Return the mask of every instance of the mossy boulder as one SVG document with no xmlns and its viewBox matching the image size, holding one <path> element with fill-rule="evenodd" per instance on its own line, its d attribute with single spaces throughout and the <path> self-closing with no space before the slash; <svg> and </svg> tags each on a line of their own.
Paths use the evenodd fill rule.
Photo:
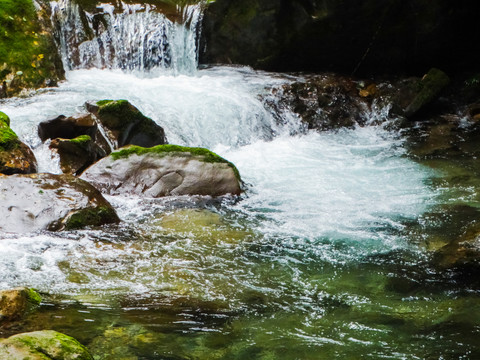
<svg viewBox="0 0 480 360">
<path fill-rule="evenodd" d="M 135 194 L 150 197 L 158 197 L 172 195 L 200 195 L 219 196 L 229 194 L 239 195 L 241 191 L 241 181 L 238 171 L 234 165 L 216 154 L 206 149 L 185 147 L 174 145 L 161 145 L 151 148 L 144 148 L 136 146 L 127 147 L 113 153 L 90 167 L 80 177 L 90 182 L 100 190 L 109 194 Z"/>
<path fill-rule="evenodd" d="M 54 41 L 50 18 L 50 5 L 41 1 L 35 3 L 31 0 L 1 0 L 0 5 L 0 80 L 1 87 L 0 97 L 14 96 L 20 94 L 22 90 L 50 86 L 64 78 L 63 66 Z"/>
<path fill-rule="evenodd" d="M 39 305 L 41 301 L 41 297 L 34 289 L 24 288 L 17 288 L 13 289 L 0 291 L 0 322 L 14 320 L 20 318 L 35 307 Z"/>
<path fill-rule="evenodd" d="M 0 230 L 4 232 L 21 233 L 48 230 L 52 231 L 76 229 L 88 226 L 97 226 L 120 221 L 114 209 L 92 185 L 71 175 L 32 174 L 24 175 L 0 176 Z"/>
<path fill-rule="evenodd" d="M 95 103 L 86 103 L 86 109 L 95 115 L 116 149 L 128 145 L 135 145 L 145 147 L 151 147 L 157 145 L 165 144 L 166 140 L 164 130 L 151 119 L 145 116 L 134 106 L 126 100 L 102 100 Z"/>
<path fill-rule="evenodd" d="M 92 103 L 86 103 L 85 107 L 88 112 L 78 114 L 68 117 L 62 115 L 39 124 L 38 129 L 39 137 L 44 141 L 51 139 L 50 148 L 59 154 L 62 172 L 78 175 L 89 166 L 109 154 L 114 150 L 122 146 L 130 144 L 149 147 L 161 144 L 165 144 L 166 140 L 164 130 L 151 119 L 145 116 L 135 107 L 125 100 L 103 100 Z"/>
<path fill-rule="evenodd" d="M 10 127 L 10 118 L 5 114 L 0 111 L 0 174 L 10 175 L 13 174 L 27 174 L 37 172 L 37 163 L 34 155 L 30 148 L 27 145 L 20 141 L 18 137 Z"/>
<path fill-rule="evenodd" d="M 0 358 L 12 360 L 93 360 L 93 358 L 85 347 L 72 337 L 52 330 L 45 330 L 15 335 L 0 341 Z"/>
</svg>

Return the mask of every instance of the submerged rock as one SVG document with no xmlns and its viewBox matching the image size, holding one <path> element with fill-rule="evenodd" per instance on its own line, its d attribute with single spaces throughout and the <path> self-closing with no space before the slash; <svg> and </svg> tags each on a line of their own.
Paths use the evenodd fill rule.
<svg viewBox="0 0 480 360">
<path fill-rule="evenodd" d="M 134 146 L 127 147 L 94 164 L 83 173 L 82 178 L 90 182 L 99 189 L 109 194 L 136 194 L 151 197 L 158 197 L 172 195 L 202 195 L 219 196 L 229 194 L 239 195 L 241 191 L 239 172 L 234 165 L 221 157 L 206 149 L 185 147 L 173 145 L 160 145 L 152 148 L 145 148 Z"/>
<path fill-rule="evenodd" d="M 12 360 L 79 360 L 94 360 L 85 347 L 73 338 L 64 334 L 51 330 L 45 330 L 15 335 L 0 341 L 0 358 Z"/>
<path fill-rule="evenodd" d="M 0 322 L 14 320 L 21 317 L 41 302 L 41 298 L 35 290 L 27 288 L 15 288 L 17 289 L 5 290 L 0 290 Z"/>
<path fill-rule="evenodd" d="M 91 225 L 96 226 L 120 221 L 112 207 L 94 187 L 85 181 L 69 175 L 37 174 L 26 175 L 0 176 L 0 230 L 4 232 L 22 233 L 43 230 L 53 231 L 75 229 Z"/>
<path fill-rule="evenodd" d="M 0 174 L 10 175 L 13 174 L 27 174 L 37 172 L 37 163 L 34 155 L 30 148 L 18 139 L 18 137 L 10 127 L 10 118 L 5 114 L 0 111 Z"/>
<path fill-rule="evenodd" d="M 232 225 L 223 219 L 221 215 L 206 209 L 178 209 L 171 212 L 166 212 L 153 220 L 152 225 L 156 227 L 150 231 L 157 231 L 157 229 L 167 235 L 175 234 L 175 236 L 186 237 L 199 241 L 207 243 L 233 243 L 245 240 L 254 236 L 254 233 L 248 229 Z"/>
</svg>

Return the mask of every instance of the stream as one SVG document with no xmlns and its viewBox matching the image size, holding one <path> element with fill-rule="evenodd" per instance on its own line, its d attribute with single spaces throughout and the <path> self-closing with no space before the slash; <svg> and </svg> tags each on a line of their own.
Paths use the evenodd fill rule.
<svg viewBox="0 0 480 360">
<path fill-rule="evenodd" d="M 139 360 L 156 359 L 470 359 L 479 358 L 480 311 L 479 288 L 433 267 L 428 240 L 451 223 L 429 220 L 439 205 L 454 197 L 454 191 L 441 185 L 442 171 L 410 158 L 402 132 L 379 123 L 323 132 L 309 131 L 289 108 L 274 115 L 263 99 L 275 99 L 270 89 L 301 79 L 301 75 L 259 72 L 242 66 L 214 66 L 196 69 L 178 68 L 159 62 L 150 69 L 142 65 L 124 69 L 117 63 L 99 68 L 99 59 L 69 69 L 66 81 L 53 88 L 40 90 L 30 97 L 1 100 L 1 110 L 10 116 L 12 129 L 34 150 L 41 172 L 61 173 L 57 160 L 37 136 L 38 123 L 60 115 L 73 116 L 87 100 L 126 99 L 164 128 L 170 144 L 207 147 L 237 165 L 246 190 L 240 198 L 171 197 L 154 199 L 126 196 L 107 196 L 123 221 L 118 225 L 56 233 L 0 234 L 0 289 L 21 286 L 35 287 L 44 297 L 40 309 L 10 329 L 0 330 L 0 336 L 47 328 L 66 333 L 86 345 L 95 359 Z M 381 113 L 371 114 L 377 119 L 385 115 Z M 190 50 L 180 56 L 194 56 Z"/>
</svg>

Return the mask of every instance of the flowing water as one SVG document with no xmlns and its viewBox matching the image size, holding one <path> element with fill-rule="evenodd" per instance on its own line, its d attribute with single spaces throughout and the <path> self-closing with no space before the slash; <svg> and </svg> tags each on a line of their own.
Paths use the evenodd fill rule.
<svg viewBox="0 0 480 360">
<path fill-rule="evenodd" d="M 119 225 L 61 233 L 0 234 L 0 288 L 27 286 L 37 288 L 45 297 L 40 309 L 15 326 L 0 331 L 0 336 L 47 327 L 72 335 L 87 346 L 96 359 L 380 359 L 472 359 L 480 357 L 478 342 L 480 313 L 479 288 L 434 267 L 426 243 L 432 229 L 442 232 L 442 224 L 431 224 L 431 216 L 451 193 L 434 180 L 442 177 L 438 171 L 409 159 L 402 134 L 380 124 L 320 133 L 307 131 L 289 109 L 274 115 L 262 99 L 274 97 L 270 88 L 298 79 L 292 75 L 256 72 L 245 67 L 215 67 L 193 71 L 173 72 L 161 65 L 147 71 L 141 66 L 131 73 L 110 65 L 101 70 L 87 65 L 67 73 L 67 80 L 57 88 L 42 90 L 30 98 L 3 100 L 0 108 L 11 117 L 13 130 L 34 149 L 41 171 L 59 173 L 58 162 L 36 136 L 38 122 L 61 115 L 73 115 L 86 100 L 127 99 L 165 129 L 169 143 L 210 148 L 237 165 L 247 190 L 241 198 L 170 197 L 162 199 L 142 199 L 126 196 L 108 196 L 123 222 Z M 371 115 L 376 118 L 384 116 L 381 112 Z"/>
</svg>

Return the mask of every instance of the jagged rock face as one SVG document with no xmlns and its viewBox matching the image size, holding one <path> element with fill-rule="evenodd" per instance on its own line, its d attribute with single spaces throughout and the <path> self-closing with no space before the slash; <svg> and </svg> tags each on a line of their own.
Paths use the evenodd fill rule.
<svg viewBox="0 0 480 360">
<path fill-rule="evenodd" d="M 480 3 L 471 1 L 459 3 L 444 1 L 412 0 L 392 0 L 384 1 L 372 0 L 357 2 L 333 0 L 294 0 L 290 1 L 270 0 L 217 0 L 209 5 L 203 18 L 201 63 L 238 63 L 264 69 L 282 71 L 336 71 L 348 74 L 420 73 L 434 65 L 450 73 L 476 67 L 480 60 L 480 56 L 474 49 L 471 39 L 480 37 L 480 30 L 476 25 L 476 17 L 480 10 Z"/>
<path fill-rule="evenodd" d="M 229 194 L 239 195 L 241 191 L 240 182 L 237 169 L 232 164 L 205 149 L 180 147 L 171 145 L 166 145 L 147 149 L 132 146 L 101 160 L 89 168 L 80 177 L 90 182 L 101 191 L 112 195 L 127 194 L 134 194 L 149 197 L 159 197 L 171 195 L 200 195 L 219 196 Z"/>
<path fill-rule="evenodd" d="M 24 175 L 0 176 L 0 228 L 2 232 L 22 233 L 46 230 L 54 231 L 59 230 L 80 228 L 91 225 L 96 226 L 119 221 L 115 212 L 111 206 L 96 189 L 87 182 L 69 175 L 38 174 Z"/>
<path fill-rule="evenodd" d="M 149 147 L 166 143 L 165 131 L 151 119 L 145 116 L 135 107 L 125 100 L 103 100 L 96 103 L 86 103 L 85 107 L 88 112 L 68 117 L 62 115 L 39 124 L 38 131 L 41 140 L 53 139 L 49 147 L 57 152 L 60 158 L 60 165 L 63 172 L 78 175 L 89 166 L 107 155 L 113 150 L 126 145 L 134 145 Z"/>
<path fill-rule="evenodd" d="M 64 334 L 51 330 L 39 331 L 19 334 L 0 341 L 0 358 L 12 360 L 23 360 L 27 359 L 34 360 L 53 360 L 57 359 L 70 360 L 93 360 L 87 349 L 73 338 Z"/>
<path fill-rule="evenodd" d="M 271 106 L 284 106 L 290 108 L 307 125 L 309 129 L 324 130 L 337 129 L 343 127 L 352 127 L 358 124 L 364 124 L 367 120 L 367 112 L 369 105 L 369 100 L 360 95 L 361 90 L 357 87 L 359 83 L 350 78 L 338 76 L 330 74 L 307 77 L 304 81 L 300 81 L 285 85 L 280 89 L 276 89 L 277 96 L 280 99 L 277 104 L 268 104 Z"/>
</svg>

